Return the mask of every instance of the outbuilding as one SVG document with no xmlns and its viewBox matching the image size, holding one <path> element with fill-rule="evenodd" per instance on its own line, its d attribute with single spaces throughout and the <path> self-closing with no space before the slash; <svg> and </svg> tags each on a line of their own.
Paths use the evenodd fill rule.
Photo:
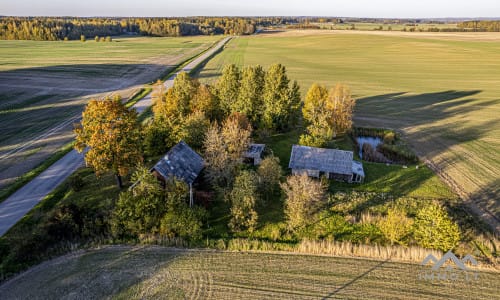
<svg viewBox="0 0 500 300">
<path fill-rule="evenodd" d="M 297 145 L 293 145 L 289 164 L 289 168 L 292 170 L 292 174 L 300 174 L 305 173 L 309 176 L 319 178 L 322 176 L 339 181 L 360 183 L 363 182 L 365 176 L 362 164 L 359 162 L 353 160 L 353 152 L 335 149 L 330 149 L 313 147 Z"/>
<path fill-rule="evenodd" d="M 190 186 L 190 206 L 193 206 L 193 184 L 204 167 L 204 159 L 183 141 L 181 141 L 169 150 L 154 166 L 151 171 L 161 181 L 165 183 L 168 179 L 175 178 L 183 181 Z"/>
</svg>

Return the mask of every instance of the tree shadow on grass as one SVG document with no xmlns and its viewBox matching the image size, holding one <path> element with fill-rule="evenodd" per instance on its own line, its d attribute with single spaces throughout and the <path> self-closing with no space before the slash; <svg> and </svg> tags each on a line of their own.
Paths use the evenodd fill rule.
<svg viewBox="0 0 500 300">
<path fill-rule="evenodd" d="M 468 144 L 478 141 L 485 137 L 491 137 L 491 130 L 500 127 L 500 118 L 481 118 L 482 114 L 473 114 L 479 111 L 485 111 L 489 109 L 498 111 L 499 99 L 482 100 L 475 97 L 481 90 L 460 91 L 454 90 L 441 91 L 443 92 L 416 94 L 411 94 L 404 92 L 379 95 L 359 99 L 354 119 L 357 124 L 380 127 L 388 127 L 404 133 L 408 142 L 413 146 L 419 156 L 436 157 L 444 153 L 451 153 L 446 155 L 447 160 L 442 162 L 449 166 L 453 163 L 460 163 L 465 158 L 452 154 L 451 149 L 457 146 Z M 493 178 L 485 173 L 483 178 L 475 178 L 484 184 L 479 192 L 471 196 L 488 203 L 490 209 L 498 206 L 498 201 L 491 201 L 491 199 L 500 199 L 500 192 L 498 188 L 498 178 Z M 491 144 L 491 149 L 486 149 L 481 153 L 471 149 L 474 156 L 495 164 L 496 158 L 495 150 Z M 488 146 L 483 139 L 482 146 Z"/>
</svg>

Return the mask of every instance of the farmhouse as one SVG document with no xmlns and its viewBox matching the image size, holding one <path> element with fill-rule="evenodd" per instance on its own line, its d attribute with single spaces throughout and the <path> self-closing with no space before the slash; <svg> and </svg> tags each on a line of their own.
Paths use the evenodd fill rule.
<svg viewBox="0 0 500 300">
<path fill-rule="evenodd" d="M 190 206 L 193 206 L 193 190 L 192 186 L 204 166 L 204 161 L 200 155 L 190 148 L 183 140 L 169 150 L 164 157 L 159 160 L 151 170 L 154 175 L 161 181 L 165 183 L 168 179 L 174 177 L 187 183 L 190 189 Z"/>
<path fill-rule="evenodd" d="M 315 177 L 327 176 L 327 178 L 339 181 L 352 182 L 360 183 L 364 180 L 365 174 L 361 163 L 353 160 L 353 152 L 334 149 L 329 149 L 295 145 L 293 145 L 289 164 L 289 168 L 291 169 L 293 174 L 301 174 L 305 172 L 308 176 Z"/>
<path fill-rule="evenodd" d="M 262 159 L 262 155 L 265 148 L 265 144 L 250 144 L 247 150 L 243 155 L 245 162 L 250 163 L 254 165 L 258 165 L 261 163 Z"/>
</svg>

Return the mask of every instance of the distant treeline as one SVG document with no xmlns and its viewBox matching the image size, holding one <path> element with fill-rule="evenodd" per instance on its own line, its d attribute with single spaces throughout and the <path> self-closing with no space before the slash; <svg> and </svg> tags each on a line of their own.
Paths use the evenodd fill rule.
<svg viewBox="0 0 500 300">
<path fill-rule="evenodd" d="M 333 23 L 337 24 L 353 22 L 382 22 L 386 24 L 400 24 L 404 22 L 408 25 L 415 26 L 426 21 L 414 19 L 369 19 L 302 17 L 201 17 L 179 18 L 62 18 L 40 17 L 0 17 L 0 39 L 9 40 L 42 40 L 51 41 L 68 39 L 72 40 L 79 39 L 83 36 L 92 38 L 96 36 L 113 36 L 127 34 L 133 35 L 158 36 L 215 35 L 219 34 L 242 35 L 252 34 L 256 31 L 257 27 L 284 26 L 288 28 L 313 29 L 321 29 L 316 23 Z M 500 31 L 500 21 L 491 21 L 481 20 L 479 21 L 467 21 L 459 22 L 456 28 L 443 28 L 435 27 L 427 28 L 426 31 Z M 435 21 L 429 21 L 425 24 L 443 24 L 443 22 Z M 422 31 L 425 29 L 409 28 L 409 31 Z"/>
<path fill-rule="evenodd" d="M 126 34 L 152 36 L 175 36 L 227 34 L 242 35 L 255 33 L 257 26 L 267 26 L 287 24 L 295 22 L 293 18 L 283 18 L 279 17 L 259 18 L 221 17 L 170 18 L 61 18 L 39 17 L 0 17 L 0 39 L 13 40 L 44 40 L 49 41 L 69 39 L 71 40 L 80 39 L 82 35 L 87 37 L 102 36 L 113 36 Z"/>
<path fill-rule="evenodd" d="M 500 21 L 465 21 L 467 22 L 462 22 L 457 24 L 458 28 L 470 31 L 474 31 L 493 32 L 500 32 Z"/>
</svg>

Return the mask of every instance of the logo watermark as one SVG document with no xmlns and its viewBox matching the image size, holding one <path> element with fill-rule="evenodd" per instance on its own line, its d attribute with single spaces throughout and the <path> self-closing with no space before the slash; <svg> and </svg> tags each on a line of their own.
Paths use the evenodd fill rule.
<svg viewBox="0 0 500 300">
<path fill-rule="evenodd" d="M 460 260 L 453 252 L 449 251 L 438 260 L 434 255 L 430 254 L 422 261 L 421 265 L 426 266 L 431 263 L 433 264 L 432 268 L 423 270 L 418 273 L 418 279 L 426 281 L 467 281 L 467 282 L 479 280 L 479 275 L 477 271 L 468 267 L 467 264 L 474 266 L 479 265 L 472 255 L 467 255 Z"/>
</svg>

